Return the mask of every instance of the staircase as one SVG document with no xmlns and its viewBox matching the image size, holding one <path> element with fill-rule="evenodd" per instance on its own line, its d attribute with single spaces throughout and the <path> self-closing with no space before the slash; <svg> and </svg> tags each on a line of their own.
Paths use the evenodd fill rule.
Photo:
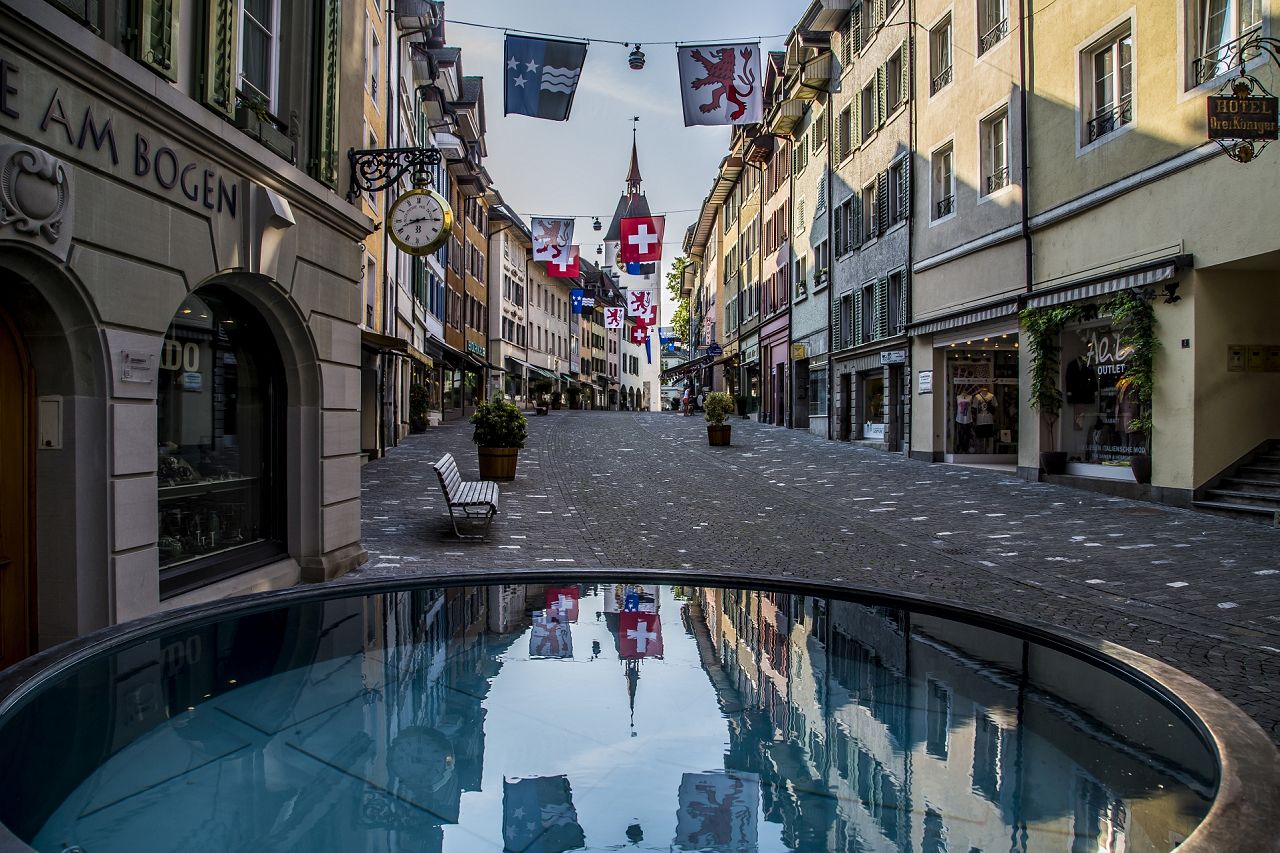
<svg viewBox="0 0 1280 853">
<path fill-rule="evenodd" d="M 1195 508 L 1280 527 L 1280 440 L 1270 440 L 1242 459 L 1209 484 L 1202 492 L 1201 499 L 1193 501 Z"/>
</svg>

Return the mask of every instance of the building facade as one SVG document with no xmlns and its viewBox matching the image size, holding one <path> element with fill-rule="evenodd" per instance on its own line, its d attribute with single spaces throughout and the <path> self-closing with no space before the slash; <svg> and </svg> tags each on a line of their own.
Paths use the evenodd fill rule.
<svg viewBox="0 0 1280 853">
<path fill-rule="evenodd" d="M 360 353 L 363 241 L 373 228 L 368 217 L 344 198 L 349 176 L 342 150 L 363 144 L 360 111 L 339 113 L 337 104 L 359 104 L 363 57 L 347 48 L 352 34 L 363 33 L 363 7 L 333 2 L 295 8 L 278 2 L 274 28 L 257 28 L 249 10 L 212 2 L 203 44 L 177 25 L 127 27 L 137 9 L 121 3 L 67 4 L 6 0 L 0 6 L 0 137 L 8 213 L 0 226 L 1 472 L 5 558 L 4 662 L 106 625 L 192 602 L 336 576 L 359 564 Z M 265 67 L 239 63 L 239 30 L 266 52 Z"/>
</svg>

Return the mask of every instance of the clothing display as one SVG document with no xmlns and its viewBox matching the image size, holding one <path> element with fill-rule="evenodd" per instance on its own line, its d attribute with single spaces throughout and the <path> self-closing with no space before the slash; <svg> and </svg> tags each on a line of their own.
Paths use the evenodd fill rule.
<svg viewBox="0 0 1280 853">
<path fill-rule="evenodd" d="M 956 423 L 967 425 L 972 423 L 972 415 L 971 408 L 973 399 L 971 395 L 962 392 L 956 396 L 956 414 L 955 419 Z"/>
<path fill-rule="evenodd" d="M 1068 403 L 1074 405 L 1084 405 L 1091 404 L 1095 401 L 1098 391 L 1098 380 L 1097 373 L 1084 354 L 1069 362 L 1065 372 L 1064 383 L 1065 398 Z"/>
<path fill-rule="evenodd" d="M 996 402 L 995 395 L 988 389 L 983 387 L 972 398 L 972 409 L 974 421 L 974 434 L 976 438 L 985 439 L 994 437 L 995 433 L 994 421 Z"/>
<path fill-rule="evenodd" d="M 949 351 L 947 357 L 947 453 L 959 456 L 974 456 L 1016 458 L 1018 423 L 1018 356 L 1015 336 L 1000 336 L 1000 347 Z"/>
</svg>

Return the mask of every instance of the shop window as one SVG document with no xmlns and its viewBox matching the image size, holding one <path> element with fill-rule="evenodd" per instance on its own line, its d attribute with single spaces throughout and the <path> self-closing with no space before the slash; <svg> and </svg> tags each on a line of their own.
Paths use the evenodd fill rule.
<svg viewBox="0 0 1280 853">
<path fill-rule="evenodd" d="M 827 372 L 825 368 L 811 371 L 809 379 L 809 414 L 813 417 L 823 417 L 827 415 Z"/>
<path fill-rule="evenodd" d="M 885 392 L 886 388 L 883 370 L 866 376 L 862 381 L 863 401 L 863 415 L 862 436 L 864 440 L 883 441 L 885 437 L 887 408 Z"/>
<path fill-rule="evenodd" d="M 272 342 L 275 336 L 253 309 L 231 293 L 211 286 L 187 298 L 165 334 L 157 392 L 159 562 L 161 595 L 175 594 L 269 562 L 284 553 L 283 443 L 284 439 L 285 389 L 281 360 Z"/>
<path fill-rule="evenodd" d="M 1016 335 L 1006 334 L 972 342 L 973 349 L 949 348 L 947 352 L 947 408 L 948 454 L 1014 456 L 1017 452 L 1018 420 L 1018 368 Z"/>
<path fill-rule="evenodd" d="M 1146 452 L 1144 433 L 1128 431 L 1129 423 L 1141 413 L 1141 406 L 1135 396 L 1118 387 L 1118 382 L 1125 374 L 1128 351 L 1120 347 L 1119 333 L 1106 321 L 1066 330 L 1063 334 L 1061 362 L 1064 366 L 1063 386 L 1066 408 L 1060 421 L 1062 436 L 1061 448 L 1068 453 L 1068 461 L 1117 468 L 1128 466 L 1133 455 Z"/>
<path fill-rule="evenodd" d="M 1082 69 L 1084 77 L 1081 91 L 1085 101 L 1081 113 L 1085 116 L 1083 144 L 1087 145 L 1130 124 L 1132 119 L 1133 77 L 1133 41 L 1130 25 L 1126 23 L 1123 28 L 1083 54 Z"/>
</svg>

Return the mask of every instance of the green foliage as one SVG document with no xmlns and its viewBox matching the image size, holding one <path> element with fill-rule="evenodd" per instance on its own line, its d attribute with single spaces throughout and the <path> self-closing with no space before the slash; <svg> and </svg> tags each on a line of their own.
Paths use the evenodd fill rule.
<svg viewBox="0 0 1280 853">
<path fill-rule="evenodd" d="M 530 392 L 539 397 L 545 396 L 550 393 L 554 385 L 551 379 L 546 377 L 540 377 L 529 381 Z"/>
<path fill-rule="evenodd" d="M 494 399 L 482 402 L 469 420 L 474 425 L 473 442 L 479 446 L 489 448 L 523 448 L 528 435 L 527 419 L 517 406 L 499 394 Z"/>
<path fill-rule="evenodd" d="M 704 419 L 709 423 L 715 425 L 723 425 L 726 419 L 735 409 L 735 403 L 733 397 L 725 391 L 714 391 L 706 395 L 703 406 L 704 410 Z"/>
<path fill-rule="evenodd" d="M 1139 416 L 1131 420 L 1127 426 L 1127 432 L 1149 435 L 1153 427 L 1151 405 L 1154 388 L 1154 362 L 1159 343 L 1155 333 L 1155 311 L 1152 303 L 1131 290 L 1118 292 L 1104 307 L 1103 311 L 1112 317 L 1114 328 L 1118 332 L 1120 352 L 1124 354 L 1125 371 L 1116 384 L 1118 392 L 1132 394 L 1139 404 Z"/>
<path fill-rule="evenodd" d="M 550 393 L 550 399 L 553 404 L 558 405 L 562 402 L 563 398 L 563 393 L 557 390 Z"/>
<path fill-rule="evenodd" d="M 681 298 L 684 272 L 689 263 L 684 256 L 675 258 L 671 269 L 666 278 L 667 291 L 676 304 L 676 308 L 670 320 L 674 335 L 682 341 L 689 342 L 689 308 L 687 299 Z"/>
<path fill-rule="evenodd" d="M 1049 447 L 1056 447 L 1056 434 L 1053 427 L 1059 417 L 1063 400 L 1058 381 L 1060 373 L 1060 333 L 1068 323 L 1085 318 L 1092 310 L 1087 306 L 1074 304 L 1022 309 L 1020 319 L 1030 358 L 1031 385 L 1029 402 L 1049 423 Z"/>
<path fill-rule="evenodd" d="M 416 431 L 425 430 L 427 426 L 429 403 L 427 385 L 414 383 L 410 385 L 409 407 L 411 428 Z"/>
</svg>

